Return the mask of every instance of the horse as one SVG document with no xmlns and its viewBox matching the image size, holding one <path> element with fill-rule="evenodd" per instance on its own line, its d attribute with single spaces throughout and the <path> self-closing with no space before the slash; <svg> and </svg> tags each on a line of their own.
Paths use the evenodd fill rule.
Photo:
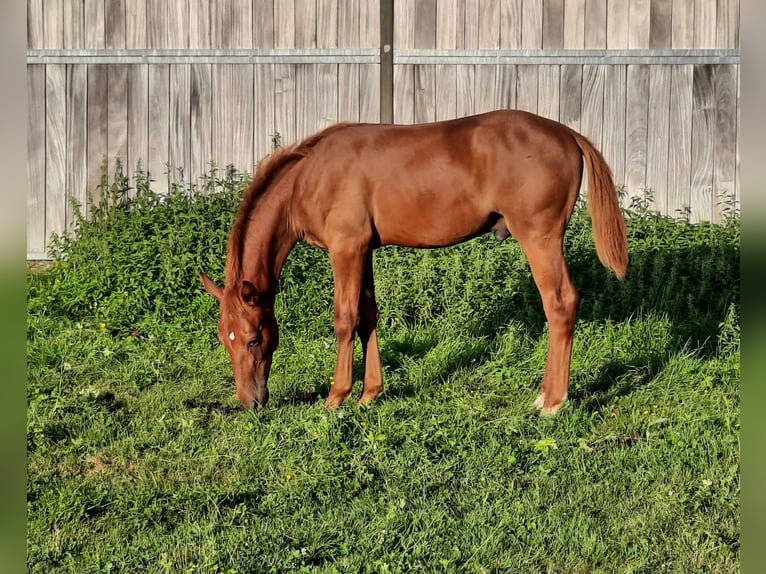
<svg viewBox="0 0 766 574">
<path fill-rule="evenodd" d="M 219 286 L 203 272 L 199 274 L 206 291 L 220 302 L 218 334 L 231 359 L 237 395 L 243 407 L 260 409 L 269 399 L 267 383 L 273 354 L 279 339 L 274 307 L 278 278 L 289 252 L 301 240 L 328 252 L 334 281 L 334 328 L 337 345 L 336 365 L 325 407 L 339 407 L 351 392 L 355 335 L 360 336 L 364 365 L 363 388 L 358 404 L 369 403 L 384 389 L 376 331 L 379 314 L 375 296 L 372 250 L 385 244 L 427 249 L 450 246 L 492 231 L 499 242 L 512 235 L 525 251 L 550 330 L 545 370 L 534 406 L 545 415 L 555 414 L 567 399 L 572 344 L 579 299 L 563 256 L 563 238 L 580 190 L 584 168 L 588 172 L 587 195 L 597 256 L 619 279 L 624 276 L 628 262 L 626 228 L 610 169 L 600 152 L 582 135 L 560 123 L 524 111 L 500 110 L 452 120 L 414 125 L 337 123 L 291 146 L 279 148 L 261 162 L 244 193 L 228 240 L 224 287 Z"/>
</svg>

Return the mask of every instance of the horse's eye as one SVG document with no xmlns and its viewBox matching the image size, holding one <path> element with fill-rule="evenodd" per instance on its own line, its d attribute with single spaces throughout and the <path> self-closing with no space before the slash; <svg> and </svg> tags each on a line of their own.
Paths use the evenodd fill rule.
<svg viewBox="0 0 766 574">
<path fill-rule="evenodd" d="M 248 348 L 252 348 L 252 347 L 260 345 L 260 337 L 254 337 L 249 340 L 247 344 Z"/>
</svg>

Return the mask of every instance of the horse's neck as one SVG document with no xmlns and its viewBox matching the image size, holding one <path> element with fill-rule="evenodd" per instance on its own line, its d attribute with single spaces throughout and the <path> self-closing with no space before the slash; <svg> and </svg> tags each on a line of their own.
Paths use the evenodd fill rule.
<svg viewBox="0 0 766 574">
<path fill-rule="evenodd" d="M 265 291 L 272 294 L 276 291 L 276 284 L 285 261 L 290 252 L 297 242 L 297 236 L 290 227 L 287 215 L 287 201 L 289 193 L 288 185 L 279 185 L 279 189 L 270 190 L 254 207 L 250 215 L 250 221 L 245 236 L 241 262 L 243 279 L 251 281 L 259 291 Z"/>
</svg>

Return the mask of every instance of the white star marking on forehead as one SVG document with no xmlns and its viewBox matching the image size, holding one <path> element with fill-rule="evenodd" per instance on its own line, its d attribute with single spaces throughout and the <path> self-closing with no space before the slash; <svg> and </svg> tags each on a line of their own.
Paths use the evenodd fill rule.
<svg viewBox="0 0 766 574">
<path fill-rule="evenodd" d="M 235 338 L 235 334 L 232 330 L 232 332 L 230 332 L 228 336 L 231 341 L 232 339 L 232 342 Z"/>
</svg>

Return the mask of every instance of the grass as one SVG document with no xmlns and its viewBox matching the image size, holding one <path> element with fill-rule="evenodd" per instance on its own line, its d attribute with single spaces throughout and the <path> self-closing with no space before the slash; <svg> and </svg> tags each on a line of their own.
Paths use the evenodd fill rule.
<svg viewBox="0 0 766 574">
<path fill-rule="evenodd" d="M 221 280 L 225 239 L 242 180 L 209 178 L 206 196 L 178 191 L 160 200 L 141 179 L 127 195 L 125 181 L 105 192 L 112 207 L 81 221 L 77 236 L 60 238 L 54 267 L 28 276 L 28 570 L 38 572 L 739 572 L 739 224 L 735 215 L 722 225 L 692 224 L 638 209 L 628 218 L 632 263 L 625 281 L 616 281 L 596 262 L 586 213 L 577 212 L 567 236 L 566 253 L 582 299 L 573 355 L 570 401 L 557 417 L 541 418 L 532 407 L 545 361 L 547 327 L 526 261 L 513 239 L 497 245 L 488 237 L 438 252 L 385 248 L 376 252 L 375 265 L 382 318 L 379 331 L 386 392 L 370 406 L 326 411 L 321 404 L 334 363 L 330 272 L 325 253 L 300 244 L 284 268 L 277 311 L 282 333 L 270 380 L 272 403 L 259 413 L 237 409 L 228 357 L 216 338 L 216 309 L 193 275 L 199 267 Z"/>
</svg>

